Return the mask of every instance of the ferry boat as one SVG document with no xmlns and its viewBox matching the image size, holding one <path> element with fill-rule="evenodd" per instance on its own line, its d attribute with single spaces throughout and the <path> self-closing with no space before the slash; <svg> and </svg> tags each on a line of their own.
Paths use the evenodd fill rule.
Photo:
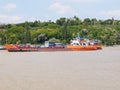
<svg viewBox="0 0 120 90">
<path fill-rule="evenodd" d="M 95 50 L 102 49 L 102 46 L 98 44 L 98 42 L 94 40 L 85 39 L 78 37 L 72 40 L 71 41 L 69 45 L 66 45 L 66 46 L 61 43 L 58 43 L 46 41 L 45 44 L 46 45 L 41 46 L 37 46 L 28 44 L 24 45 L 19 45 L 7 44 L 5 45 L 6 49 L 10 52 L 25 52 L 40 51 L 74 51 L 89 50 Z"/>
</svg>

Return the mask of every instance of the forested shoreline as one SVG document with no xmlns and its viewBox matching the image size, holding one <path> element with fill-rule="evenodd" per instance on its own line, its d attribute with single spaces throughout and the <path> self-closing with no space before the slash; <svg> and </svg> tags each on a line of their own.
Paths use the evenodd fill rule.
<svg viewBox="0 0 120 90">
<path fill-rule="evenodd" d="M 0 44 L 4 45 L 5 44 L 24 44 L 28 43 L 35 44 L 43 44 L 44 42 L 45 41 L 49 41 L 47 40 L 53 41 L 65 43 L 65 44 L 70 42 L 69 41 L 78 35 L 82 37 L 92 39 L 96 39 L 100 41 L 102 45 L 120 45 L 120 20 L 114 20 L 114 18 L 103 20 L 98 20 L 95 18 L 89 19 L 91 18 L 86 18 L 83 20 L 75 16 L 71 18 L 68 18 L 62 17 L 58 19 L 55 22 L 51 21 L 52 20 L 41 22 L 43 21 L 38 20 L 31 22 L 27 21 L 22 23 L 14 24 L 0 24 Z"/>
</svg>

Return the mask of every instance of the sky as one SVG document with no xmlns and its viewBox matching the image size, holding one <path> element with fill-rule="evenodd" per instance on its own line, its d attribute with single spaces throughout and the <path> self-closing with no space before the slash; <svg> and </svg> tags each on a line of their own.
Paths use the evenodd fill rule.
<svg viewBox="0 0 120 90">
<path fill-rule="evenodd" d="M 55 21 L 60 18 L 62 17 L 71 18 L 75 16 L 79 17 L 82 20 L 86 18 L 93 18 L 105 20 L 106 19 L 112 18 L 116 19 L 120 19 L 120 0 L 0 0 L 0 23 L 18 23 L 28 21 L 33 21 L 38 20 L 43 21 L 47 21 L 52 20 L 50 21 Z"/>
</svg>

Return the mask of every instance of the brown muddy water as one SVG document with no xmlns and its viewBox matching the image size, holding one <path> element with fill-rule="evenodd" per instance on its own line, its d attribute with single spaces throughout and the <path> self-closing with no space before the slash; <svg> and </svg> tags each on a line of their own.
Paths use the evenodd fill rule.
<svg viewBox="0 0 120 90">
<path fill-rule="evenodd" d="M 56 52 L 14 52 L 0 51 L 0 90 L 120 90 L 120 47 L 104 47 L 103 50 L 93 51 L 76 51 Z"/>
</svg>

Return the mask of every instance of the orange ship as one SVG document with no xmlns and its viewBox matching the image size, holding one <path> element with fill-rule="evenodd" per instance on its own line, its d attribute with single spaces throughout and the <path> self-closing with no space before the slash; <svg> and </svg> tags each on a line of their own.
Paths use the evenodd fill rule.
<svg viewBox="0 0 120 90">
<path fill-rule="evenodd" d="M 58 43 L 56 44 L 52 42 L 53 43 L 46 41 L 48 42 L 46 42 L 44 47 L 39 47 L 39 48 L 35 46 L 29 45 L 20 45 L 6 44 L 5 46 L 6 50 L 8 50 L 10 52 L 23 52 L 38 51 L 80 51 L 87 50 L 85 51 L 91 50 L 95 50 L 102 49 L 102 47 L 99 43 L 98 45 L 98 42 L 94 42 L 93 40 L 85 39 L 81 39 L 78 37 L 76 38 L 72 40 L 71 40 L 70 44 L 65 46 L 65 47 L 61 44 Z"/>
</svg>

